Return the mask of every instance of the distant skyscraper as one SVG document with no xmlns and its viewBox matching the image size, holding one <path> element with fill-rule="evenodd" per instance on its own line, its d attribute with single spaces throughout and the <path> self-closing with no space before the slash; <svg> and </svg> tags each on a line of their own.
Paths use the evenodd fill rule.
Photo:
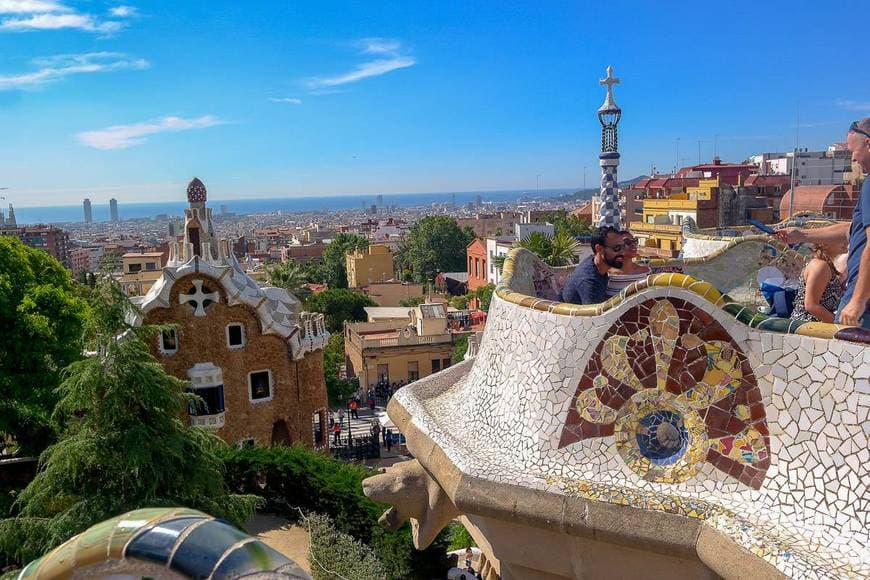
<svg viewBox="0 0 870 580">
<path fill-rule="evenodd" d="M 8 217 L 5 224 L 7 226 L 13 227 L 17 226 L 15 214 L 12 204 L 9 204 L 8 213 Z"/>
<path fill-rule="evenodd" d="M 110 201 L 110 216 L 111 222 L 119 222 L 118 201 L 113 197 Z"/>
<path fill-rule="evenodd" d="M 383 195 L 379 195 L 377 196 L 376 205 L 379 207 L 383 207 Z"/>
<path fill-rule="evenodd" d="M 621 215 L 619 205 L 618 179 L 617 170 L 619 162 L 617 125 L 621 117 L 621 110 L 613 99 L 613 85 L 618 84 L 621 80 L 612 76 L 612 67 L 607 66 L 607 78 L 600 80 L 600 84 L 607 86 L 607 92 L 605 101 L 598 111 L 598 117 L 602 127 L 601 151 L 599 158 L 602 171 L 600 194 L 600 217 L 597 227 L 611 226 L 619 229 L 621 224 Z"/>
<path fill-rule="evenodd" d="M 475 198 L 475 204 L 478 208 L 479 207 L 482 205 L 482 196 L 480 195 L 476 195 Z"/>
<path fill-rule="evenodd" d="M 168 234 L 171 238 L 176 236 L 176 228 L 174 223 L 173 222 L 169 222 L 168 227 Z"/>
<path fill-rule="evenodd" d="M 87 225 L 93 222 L 92 214 L 92 207 L 90 199 L 85 198 L 83 202 L 84 216 L 84 221 Z"/>
<path fill-rule="evenodd" d="M 6 224 L 4 214 L 1 208 L 0 210 L 0 226 L 4 226 Z"/>
</svg>

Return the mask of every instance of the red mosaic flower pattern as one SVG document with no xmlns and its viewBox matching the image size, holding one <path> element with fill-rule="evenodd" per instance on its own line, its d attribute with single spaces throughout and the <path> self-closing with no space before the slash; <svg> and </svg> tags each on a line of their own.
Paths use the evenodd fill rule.
<svg viewBox="0 0 870 580">
<path fill-rule="evenodd" d="M 724 328 L 705 311 L 684 300 L 669 298 L 648 300 L 626 311 L 601 340 L 583 373 L 560 439 L 560 448 L 584 439 L 614 435 L 615 415 L 634 394 L 643 389 L 662 389 L 674 395 L 697 412 L 704 421 L 709 445 L 705 461 L 754 489 L 760 488 L 770 464 L 770 442 L 764 406 L 754 373 L 743 352 Z"/>
</svg>

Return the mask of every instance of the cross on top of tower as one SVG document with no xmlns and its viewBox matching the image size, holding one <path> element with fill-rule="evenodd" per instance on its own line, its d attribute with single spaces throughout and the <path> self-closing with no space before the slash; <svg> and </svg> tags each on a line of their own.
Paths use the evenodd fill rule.
<svg viewBox="0 0 870 580">
<path fill-rule="evenodd" d="M 607 86 L 607 92 L 604 104 L 599 108 L 599 112 L 620 110 L 613 98 L 613 85 L 620 83 L 620 79 L 613 76 L 613 71 L 612 66 L 608 66 L 606 70 L 607 74 L 606 78 L 599 80 L 599 84 Z"/>
</svg>

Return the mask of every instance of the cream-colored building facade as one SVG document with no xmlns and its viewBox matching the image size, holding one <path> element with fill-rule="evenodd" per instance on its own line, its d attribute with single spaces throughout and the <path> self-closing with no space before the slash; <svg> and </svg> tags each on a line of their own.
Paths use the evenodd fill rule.
<svg viewBox="0 0 870 580">
<path fill-rule="evenodd" d="M 393 279 L 395 275 L 393 260 L 393 255 L 388 246 L 381 244 L 372 244 L 366 250 L 350 252 L 346 254 L 346 265 L 348 284 L 350 288 L 358 288 L 367 286 L 375 282 L 383 282 Z"/>
<path fill-rule="evenodd" d="M 152 286 L 162 275 L 162 252 L 146 252 L 144 253 L 127 253 L 122 256 L 122 275 L 117 279 L 125 293 L 129 296 L 141 296 L 146 294 Z"/>
<path fill-rule="evenodd" d="M 392 319 L 373 322 L 347 324 L 345 328 L 345 347 L 347 375 L 359 377 L 361 387 L 368 388 L 381 383 L 401 382 L 406 384 L 440 371 L 451 366 L 453 350 L 453 335 L 447 331 L 447 310 L 443 304 L 424 304 L 410 310 L 410 321 Z"/>
</svg>

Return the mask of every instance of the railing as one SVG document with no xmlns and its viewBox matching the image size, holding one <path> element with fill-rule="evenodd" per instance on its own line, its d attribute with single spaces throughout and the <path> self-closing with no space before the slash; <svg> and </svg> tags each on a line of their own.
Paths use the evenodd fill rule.
<svg viewBox="0 0 870 580">
<path fill-rule="evenodd" d="M 641 222 L 630 222 L 630 229 L 635 232 L 642 231 L 661 231 L 666 232 L 681 233 L 682 229 L 682 225 L 670 224 L 651 223 Z"/>
<path fill-rule="evenodd" d="M 397 336 L 388 338 L 367 338 L 366 335 L 361 335 L 349 328 L 346 333 L 346 338 L 355 346 L 360 350 L 367 348 L 380 348 L 402 346 L 409 346 L 431 344 L 452 343 L 452 335 L 448 333 L 432 335 L 419 336 L 412 330 L 397 329 Z"/>
<path fill-rule="evenodd" d="M 398 336 L 394 338 L 371 339 L 362 337 L 362 348 L 377 348 L 431 344 L 452 343 L 452 336 L 449 334 L 444 334 L 424 336 L 419 336 L 413 333 L 407 336 L 400 332 Z"/>
<path fill-rule="evenodd" d="M 191 416 L 191 424 L 195 426 L 202 426 L 208 428 L 218 429 L 223 427 L 225 423 L 225 412 L 212 415 L 203 415 Z"/>
<path fill-rule="evenodd" d="M 380 445 L 378 440 L 375 436 L 369 435 L 364 436 L 356 436 L 352 438 L 340 438 L 337 444 L 334 440 L 330 440 L 330 450 L 333 456 L 339 459 L 351 461 L 362 461 L 368 459 L 376 459 L 380 457 Z"/>
</svg>

